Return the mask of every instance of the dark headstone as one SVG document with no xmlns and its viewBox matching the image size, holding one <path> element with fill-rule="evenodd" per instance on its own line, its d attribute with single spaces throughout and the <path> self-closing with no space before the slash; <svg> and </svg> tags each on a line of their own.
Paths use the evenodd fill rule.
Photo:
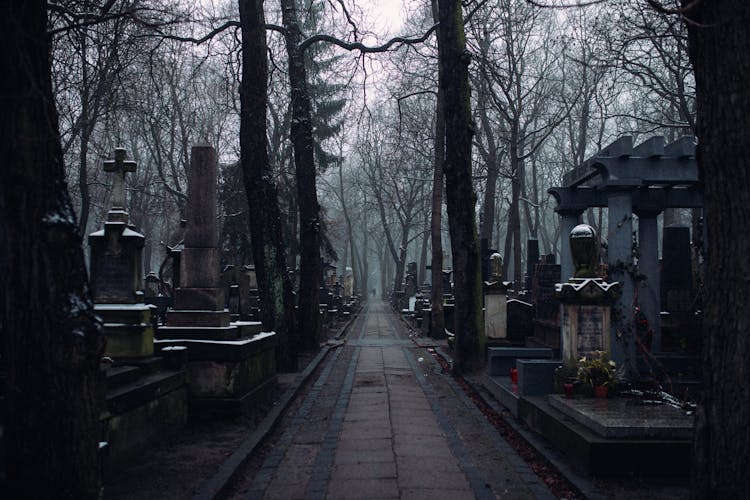
<svg viewBox="0 0 750 500">
<path fill-rule="evenodd" d="M 664 227 L 663 234 L 662 268 L 661 276 L 662 309 L 669 311 L 688 311 L 692 305 L 693 295 L 693 277 L 691 261 L 690 234 L 689 227 Z"/>
<path fill-rule="evenodd" d="M 537 239 L 529 239 L 527 242 L 526 279 L 525 287 L 528 291 L 532 288 L 532 284 L 535 264 L 536 266 L 540 258 L 539 250 L 539 244 Z"/>
<path fill-rule="evenodd" d="M 443 270 L 443 294 L 445 295 L 452 294 L 452 289 L 451 278 L 452 270 Z"/>
<path fill-rule="evenodd" d="M 507 339 L 513 341 L 522 341 L 533 334 L 533 328 L 534 308 L 532 304 L 516 299 L 509 299 L 507 302 Z"/>
<path fill-rule="evenodd" d="M 559 313 L 559 300 L 554 296 L 555 290 L 555 285 L 560 282 L 561 274 L 561 266 L 556 264 L 538 264 L 535 269 L 532 291 L 532 302 L 535 308 L 536 314 L 536 319 L 544 321 L 550 321 L 557 322 Z"/>
</svg>

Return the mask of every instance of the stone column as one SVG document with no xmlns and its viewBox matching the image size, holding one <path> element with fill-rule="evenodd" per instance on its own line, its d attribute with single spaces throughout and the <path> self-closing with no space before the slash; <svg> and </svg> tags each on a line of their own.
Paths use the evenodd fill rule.
<svg viewBox="0 0 750 500">
<path fill-rule="evenodd" d="M 566 209 L 557 211 L 561 217 L 561 259 L 560 263 L 561 267 L 561 274 L 560 279 L 564 282 L 573 276 L 575 271 L 575 267 L 572 256 L 570 246 L 567 239 L 571 232 L 580 222 L 580 217 L 583 210 Z"/>
<path fill-rule="evenodd" d="M 657 211 L 639 211 L 637 214 L 639 218 L 638 230 L 639 250 L 639 272 L 646 276 L 646 281 L 639 287 L 639 305 L 653 331 L 651 346 L 652 352 L 661 352 L 661 321 L 660 314 L 661 308 L 660 275 L 659 271 Z"/>
<path fill-rule="evenodd" d="M 634 361 L 635 351 L 633 339 L 633 314 L 632 305 L 634 289 L 633 281 L 628 271 L 632 266 L 632 194 L 630 190 L 625 188 L 610 188 L 608 195 L 608 236 L 607 240 L 609 276 L 608 281 L 621 283 L 621 294 L 615 306 L 614 317 L 611 333 L 611 359 L 620 365 L 627 360 Z"/>
<path fill-rule="evenodd" d="M 216 151 L 208 144 L 192 146 L 188 180 L 188 198 L 186 208 L 186 224 L 183 249 L 180 258 L 180 287 L 175 290 L 174 299 L 174 310 L 167 315 L 167 325 L 177 327 L 228 327 L 230 320 L 229 312 L 224 308 L 224 295 L 220 284 L 217 211 L 217 190 L 218 164 Z"/>
</svg>

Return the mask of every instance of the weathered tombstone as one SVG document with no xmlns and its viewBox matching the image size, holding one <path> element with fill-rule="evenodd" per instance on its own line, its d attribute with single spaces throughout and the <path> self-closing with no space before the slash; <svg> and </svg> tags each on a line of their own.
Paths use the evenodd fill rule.
<svg viewBox="0 0 750 500">
<path fill-rule="evenodd" d="M 126 150 L 119 148 L 114 151 L 114 159 L 103 162 L 104 170 L 112 174 L 113 183 L 111 208 L 108 213 L 104 229 L 88 235 L 91 252 L 91 280 L 96 314 L 102 318 L 102 329 L 107 339 L 105 354 L 113 359 L 116 370 L 109 371 L 106 377 L 106 390 L 100 423 L 108 444 L 105 461 L 108 469 L 117 468 L 161 439 L 178 431 L 187 422 L 187 410 L 184 366 L 162 366 L 159 358 L 154 357 L 154 327 L 151 307 L 143 302 L 145 298 L 142 269 L 144 237 L 129 226 L 125 200 L 125 174 L 136 170 L 135 162 L 126 160 Z M 151 300 L 159 297 L 159 278 L 149 273 L 146 289 Z M 148 418 L 155 414 L 160 418 Z"/>
<path fill-rule="evenodd" d="M 174 335 L 198 335 L 204 338 L 208 335 L 217 338 L 237 338 L 239 334 L 238 329 L 230 327 L 230 313 L 225 308 L 224 294 L 221 287 L 219 271 L 219 259 L 216 193 L 217 179 L 217 160 L 215 150 L 208 145 L 192 147 L 188 189 L 188 201 L 186 207 L 187 224 L 185 228 L 184 247 L 181 252 L 180 265 L 180 287 L 176 288 L 174 294 L 174 310 L 167 312 L 167 327 L 159 331 L 161 338 L 175 338 Z M 201 332 L 185 330 L 192 327 L 217 328 L 211 332 L 207 330 Z"/>
<path fill-rule="evenodd" d="M 351 268 L 347 268 L 344 278 L 343 289 L 343 295 L 346 301 L 353 296 L 354 292 L 353 288 L 354 282 L 353 274 Z"/>
<path fill-rule="evenodd" d="M 443 280 L 443 295 L 452 295 L 453 290 L 452 285 L 451 275 L 453 271 L 451 270 L 442 270 Z"/>
<path fill-rule="evenodd" d="M 507 302 L 507 339 L 514 343 L 525 345 L 525 339 L 533 334 L 534 327 L 533 323 L 534 315 L 534 308 L 532 304 L 518 299 L 509 299 Z"/>
<path fill-rule="evenodd" d="M 487 259 L 486 267 L 491 279 L 484 282 L 484 305 L 485 311 L 484 315 L 485 333 L 485 338 L 493 340 L 502 339 L 506 339 L 507 335 L 507 310 L 506 306 L 507 296 L 507 287 L 502 281 L 502 256 L 498 253 L 493 253 Z"/>
<path fill-rule="evenodd" d="M 230 313 L 224 306 L 224 295 L 220 281 L 217 212 L 217 180 L 218 164 L 216 151 L 210 145 L 200 145 L 192 147 L 186 211 L 187 222 L 180 265 L 180 287 L 175 290 L 175 309 L 167 313 L 167 326 L 159 329 L 157 344 L 161 347 L 184 346 L 188 348 L 188 371 L 191 411 L 220 412 L 239 412 L 255 402 L 276 379 L 275 355 L 276 335 L 272 332 L 261 333 L 261 324 L 257 322 L 230 322 Z"/>
<path fill-rule="evenodd" d="M 417 283 L 417 262 L 410 262 L 407 267 L 407 273 L 405 277 L 404 294 L 405 292 L 405 308 L 413 310 L 413 299 L 415 296 L 418 288 Z"/>
<path fill-rule="evenodd" d="M 610 320 L 611 306 L 619 296 L 619 283 L 608 283 L 597 277 L 599 240 L 593 228 L 584 223 L 575 227 L 570 234 L 570 245 L 576 273 L 568 282 L 559 284 L 556 289 L 556 295 L 561 303 L 561 335 L 562 359 L 567 360 L 592 355 L 594 351 L 610 351 L 612 344 L 610 333 Z"/>
<path fill-rule="evenodd" d="M 237 321 L 240 317 L 239 277 L 239 271 L 234 265 L 227 265 L 221 273 L 220 280 L 225 298 L 226 306 L 229 311 L 232 320 Z"/>
<path fill-rule="evenodd" d="M 257 319 L 259 315 L 259 294 L 257 284 L 257 277 L 254 265 L 245 265 L 240 269 L 238 277 L 239 281 L 238 285 L 240 318 L 243 321 L 252 321 Z"/>
<path fill-rule="evenodd" d="M 545 322 L 556 325 L 558 321 L 559 307 L 559 302 L 554 294 L 555 289 L 555 285 L 561 281 L 561 269 L 559 264 L 549 263 L 549 259 L 546 255 L 545 261 L 536 265 L 532 289 L 532 302 L 535 308 L 536 314 L 536 320 Z"/>
<path fill-rule="evenodd" d="M 537 239 L 528 239 L 527 244 L 526 276 L 525 288 L 529 291 L 532 287 L 532 283 L 534 273 L 534 269 L 538 262 L 540 257 L 539 250 L 539 244 Z"/>
<path fill-rule="evenodd" d="M 126 160 L 126 151 L 122 148 L 116 148 L 113 160 L 104 161 L 104 170 L 113 174 L 112 207 L 108 213 L 104 228 L 89 235 L 92 292 L 95 303 L 95 311 L 103 320 L 103 329 L 107 339 L 107 355 L 114 358 L 141 358 L 153 355 L 153 332 L 150 309 L 144 302 L 142 266 L 142 254 L 145 238 L 129 226 L 125 200 L 125 174 L 136 170 L 135 162 Z"/>
</svg>

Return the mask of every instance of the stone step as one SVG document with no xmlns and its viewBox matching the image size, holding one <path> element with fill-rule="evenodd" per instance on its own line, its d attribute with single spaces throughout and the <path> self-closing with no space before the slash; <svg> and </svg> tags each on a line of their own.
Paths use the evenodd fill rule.
<svg viewBox="0 0 750 500">
<path fill-rule="evenodd" d="M 135 366 L 113 366 L 107 370 L 106 377 L 107 387 L 111 389 L 128 384 L 136 380 L 140 377 L 142 372 L 140 368 Z"/>
</svg>

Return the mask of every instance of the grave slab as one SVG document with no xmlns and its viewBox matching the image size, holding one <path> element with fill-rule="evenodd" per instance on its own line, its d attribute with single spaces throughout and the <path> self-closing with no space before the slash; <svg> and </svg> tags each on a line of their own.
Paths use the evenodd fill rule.
<svg viewBox="0 0 750 500">
<path fill-rule="evenodd" d="M 607 438 L 664 439 L 693 439 L 693 416 L 680 409 L 664 404 L 645 404 L 634 398 L 624 398 L 618 397 L 602 399 L 583 397 L 566 398 L 557 394 L 549 394 L 548 399 L 550 405 L 590 429 L 598 435 Z"/>
</svg>

